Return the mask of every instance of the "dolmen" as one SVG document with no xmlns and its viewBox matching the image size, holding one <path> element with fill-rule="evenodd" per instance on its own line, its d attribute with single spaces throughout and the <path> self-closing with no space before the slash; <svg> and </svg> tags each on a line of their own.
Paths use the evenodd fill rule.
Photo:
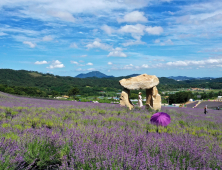
<svg viewBox="0 0 222 170">
<path fill-rule="evenodd" d="M 130 90 L 134 90 L 145 89 L 146 91 L 146 107 L 149 108 L 156 110 L 158 109 L 159 111 L 161 108 L 161 97 L 159 93 L 158 95 L 158 90 L 156 86 L 159 84 L 159 80 L 155 75 L 151 75 L 143 74 L 138 76 L 129 78 L 127 79 L 123 79 L 119 81 L 120 85 L 124 87 L 124 88 L 121 94 L 120 101 L 120 105 L 123 106 L 127 106 L 130 110 L 134 108 L 134 107 L 130 100 L 129 101 Z"/>
</svg>

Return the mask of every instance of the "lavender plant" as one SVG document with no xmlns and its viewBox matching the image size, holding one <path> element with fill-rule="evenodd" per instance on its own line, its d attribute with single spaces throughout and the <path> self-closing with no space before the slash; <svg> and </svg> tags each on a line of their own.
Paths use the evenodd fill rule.
<svg viewBox="0 0 222 170">
<path fill-rule="evenodd" d="M 82 169 L 170 169 L 222 169 L 222 122 L 221 111 L 215 110 L 211 110 L 206 116 L 203 112 L 203 109 L 193 108 L 170 108 L 163 107 L 161 111 L 168 113 L 171 118 L 171 123 L 166 127 L 159 127 L 157 134 L 156 131 L 156 126 L 150 123 L 150 119 L 154 112 L 146 110 L 145 107 L 131 111 L 124 107 L 112 104 L 85 102 L 46 100 L 17 97 L 0 92 L 0 169 Z M 10 112 L 10 116 L 6 115 Z"/>
</svg>

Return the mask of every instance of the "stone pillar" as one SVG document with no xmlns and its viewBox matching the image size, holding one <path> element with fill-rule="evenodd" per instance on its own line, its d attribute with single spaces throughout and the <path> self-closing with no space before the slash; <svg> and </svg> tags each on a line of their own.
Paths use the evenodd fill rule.
<svg viewBox="0 0 222 170">
<path fill-rule="evenodd" d="M 157 87 L 156 86 L 152 87 L 154 88 L 146 89 L 146 104 L 147 108 L 150 108 L 155 110 L 159 109 L 157 110 L 161 109 L 161 97 L 158 93 Z"/>
<path fill-rule="evenodd" d="M 152 97 L 153 93 L 153 88 L 149 88 L 151 89 L 146 89 L 146 104 L 147 108 L 152 108 L 153 106 L 153 101 Z"/>
<path fill-rule="evenodd" d="M 129 99 L 130 92 L 131 91 L 125 88 L 124 89 L 121 94 L 120 101 L 120 105 L 122 106 L 126 106 L 131 110 L 133 107 L 133 105 Z"/>
<path fill-rule="evenodd" d="M 158 90 L 156 86 L 154 87 L 153 88 L 153 97 L 152 95 L 153 103 L 153 109 L 156 110 L 158 109 L 159 111 L 161 108 L 161 96 L 162 95 L 158 94 Z"/>
</svg>

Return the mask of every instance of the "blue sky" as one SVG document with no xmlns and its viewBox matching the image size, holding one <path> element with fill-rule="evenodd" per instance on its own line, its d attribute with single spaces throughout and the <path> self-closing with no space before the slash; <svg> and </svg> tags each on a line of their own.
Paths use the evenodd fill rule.
<svg viewBox="0 0 222 170">
<path fill-rule="evenodd" d="M 222 69 L 222 1 L 218 0 L 205 1 L 201 0 L 91 0 L 13 0 L 0 0 L 0 68 L 8 68 L 17 70 L 24 69 L 64 76 L 75 76 L 81 73 L 86 73 L 92 71 L 99 71 L 108 75 L 121 76 L 132 74 L 144 74 L 157 75 L 158 77 L 179 76 L 205 77 L 209 76 L 214 77 L 221 77 Z"/>
</svg>

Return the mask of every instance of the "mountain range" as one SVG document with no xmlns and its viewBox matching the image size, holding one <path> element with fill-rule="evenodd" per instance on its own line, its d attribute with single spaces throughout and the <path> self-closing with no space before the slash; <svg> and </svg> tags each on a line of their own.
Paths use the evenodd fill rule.
<svg viewBox="0 0 222 170">
<path fill-rule="evenodd" d="M 82 73 L 76 76 L 76 78 L 88 78 L 92 77 L 101 78 L 114 78 L 114 76 L 110 75 L 112 76 L 109 76 L 105 74 L 98 71 L 91 71 L 93 72 L 86 73 Z M 216 78 L 210 77 L 196 77 L 198 78 L 183 76 L 171 76 L 166 78 L 172 79 L 178 81 L 193 80 L 207 80 L 214 79 Z M 132 74 L 131 75 L 123 76 L 120 77 L 134 77 L 139 75 L 141 74 Z"/>
</svg>

